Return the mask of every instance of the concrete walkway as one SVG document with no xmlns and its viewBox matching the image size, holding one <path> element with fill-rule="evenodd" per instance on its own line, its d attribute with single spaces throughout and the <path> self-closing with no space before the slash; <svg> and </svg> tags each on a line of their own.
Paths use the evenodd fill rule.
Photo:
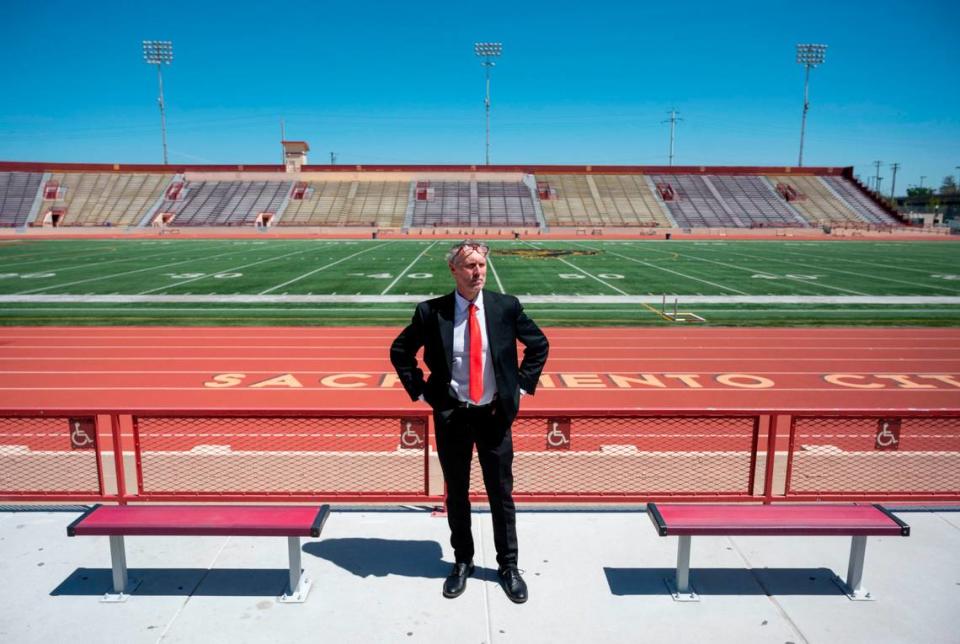
<svg viewBox="0 0 960 644">
<path fill-rule="evenodd" d="M 497 584 L 489 513 L 474 513 L 477 573 L 460 599 L 443 599 L 440 588 L 453 560 L 445 521 L 424 509 L 334 509 L 321 539 L 303 541 L 303 565 L 315 582 L 306 604 L 277 603 L 286 581 L 286 539 L 279 538 L 127 537 L 128 566 L 143 581 L 125 604 L 101 604 L 98 597 L 111 588 L 107 537 L 67 537 L 65 527 L 80 514 L 78 509 L 17 509 L 5 505 L 0 511 L 0 641 L 19 644 L 34 642 L 412 642 L 656 642 L 801 643 L 958 642 L 960 598 L 960 511 L 901 509 L 897 514 L 913 528 L 910 538 L 869 538 L 863 584 L 877 601 L 852 602 L 830 581 L 833 573 L 845 577 L 850 538 L 832 537 L 694 537 L 691 581 L 703 597 L 700 603 L 674 603 L 662 579 L 673 574 L 677 538 L 659 538 L 643 510 L 560 510 L 522 509 L 518 516 L 522 568 L 531 593 L 525 605 L 512 605 Z"/>
</svg>

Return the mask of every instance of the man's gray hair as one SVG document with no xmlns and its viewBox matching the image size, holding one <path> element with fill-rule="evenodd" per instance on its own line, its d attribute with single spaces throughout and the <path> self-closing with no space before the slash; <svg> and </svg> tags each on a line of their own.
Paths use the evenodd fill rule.
<svg viewBox="0 0 960 644">
<path fill-rule="evenodd" d="M 479 241 L 471 239 L 464 239 L 449 249 L 446 255 L 446 260 L 449 265 L 454 265 L 456 259 L 465 248 L 473 248 L 485 256 L 488 252 L 488 248 L 487 245 Z"/>
</svg>

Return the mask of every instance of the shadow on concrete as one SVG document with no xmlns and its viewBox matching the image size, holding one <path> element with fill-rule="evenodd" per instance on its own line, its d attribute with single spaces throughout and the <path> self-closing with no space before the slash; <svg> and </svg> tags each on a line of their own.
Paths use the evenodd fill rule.
<svg viewBox="0 0 960 644">
<path fill-rule="evenodd" d="M 382 539 L 378 538 L 334 538 L 308 543 L 303 546 L 303 552 L 329 561 L 349 572 L 360 577 L 396 575 L 401 576 L 443 579 L 450 573 L 452 562 L 443 560 L 442 546 L 435 541 Z M 474 577 L 485 579 L 497 579 L 495 570 L 477 567 Z"/>
<path fill-rule="evenodd" d="M 691 568 L 689 581 L 700 595 L 843 595 L 833 580 L 835 573 L 828 568 L 774 568 L 752 569 L 708 568 Z M 675 568 L 617 568 L 603 567 L 611 593 L 615 595 L 666 595 L 667 591 L 664 579 L 675 579 Z"/>
<path fill-rule="evenodd" d="M 159 569 L 131 568 L 128 572 L 129 577 L 141 581 L 131 595 L 157 596 L 279 596 L 285 592 L 288 584 L 288 569 L 224 569 L 168 568 Z M 96 568 L 78 568 L 49 594 L 53 596 L 89 595 L 96 596 L 113 591 L 112 570 Z"/>
</svg>

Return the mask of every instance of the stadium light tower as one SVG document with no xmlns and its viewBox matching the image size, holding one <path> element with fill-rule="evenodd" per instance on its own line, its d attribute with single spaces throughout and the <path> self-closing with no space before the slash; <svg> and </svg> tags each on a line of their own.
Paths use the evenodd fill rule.
<svg viewBox="0 0 960 644">
<path fill-rule="evenodd" d="M 485 67 L 486 73 L 486 94 L 485 101 L 486 123 L 486 148 L 485 161 L 486 165 L 490 165 L 490 70 L 495 64 L 493 58 L 501 56 L 502 50 L 502 44 L 497 42 L 477 42 L 475 45 L 475 52 L 477 56 L 484 59 L 481 64 Z"/>
<path fill-rule="evenodd" d="M 798 44 L 796 58 L 797 62 L 805 66 L 804 100 L 800 138 L 800 146 L 798 166 L 803 166 L 803 151 L 806 119 L 809 106 L 809 94 L 808 89 L 810 72 L 811 68 L 816 67 L 824 62 L 827 45 L 819 44 Z"/>
<path fill-rule="evenodd" d="M 168 164 L 168 159 L 166 135 L 165 110 L 163 93 L 162 66 L 165 64 L 169 65 L 173 59 L 172 41 L 143 41 L 143 53 L 145 62 L 157 65 L 159 85 L 159 94 L 158 101 L 161 118 L 163 161 L 164 165 Z"/>
</svg>

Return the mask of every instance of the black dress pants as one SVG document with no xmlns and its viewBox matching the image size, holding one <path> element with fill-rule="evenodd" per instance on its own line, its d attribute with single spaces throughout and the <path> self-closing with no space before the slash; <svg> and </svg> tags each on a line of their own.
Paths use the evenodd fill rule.
<svg viewBox="0 0 960 644">
<path fill-rule="evenodd" d="M 456 562 L 469 562 L 474 556 L 474 544 L 471 530 L 470 475 L 473 449 L 476 445 L 492 517 L 497 560 L 500 567 L 517 565 L 518 551 L 515 504 L 512 497 L 513 483 L 512 465 L 513 453 L 510 426 L 495 403 L 481 408 L 458 408 L 434 413 L 436 439 L 439 459 L 447 487 L 446 509 Z"/>
</svg>

